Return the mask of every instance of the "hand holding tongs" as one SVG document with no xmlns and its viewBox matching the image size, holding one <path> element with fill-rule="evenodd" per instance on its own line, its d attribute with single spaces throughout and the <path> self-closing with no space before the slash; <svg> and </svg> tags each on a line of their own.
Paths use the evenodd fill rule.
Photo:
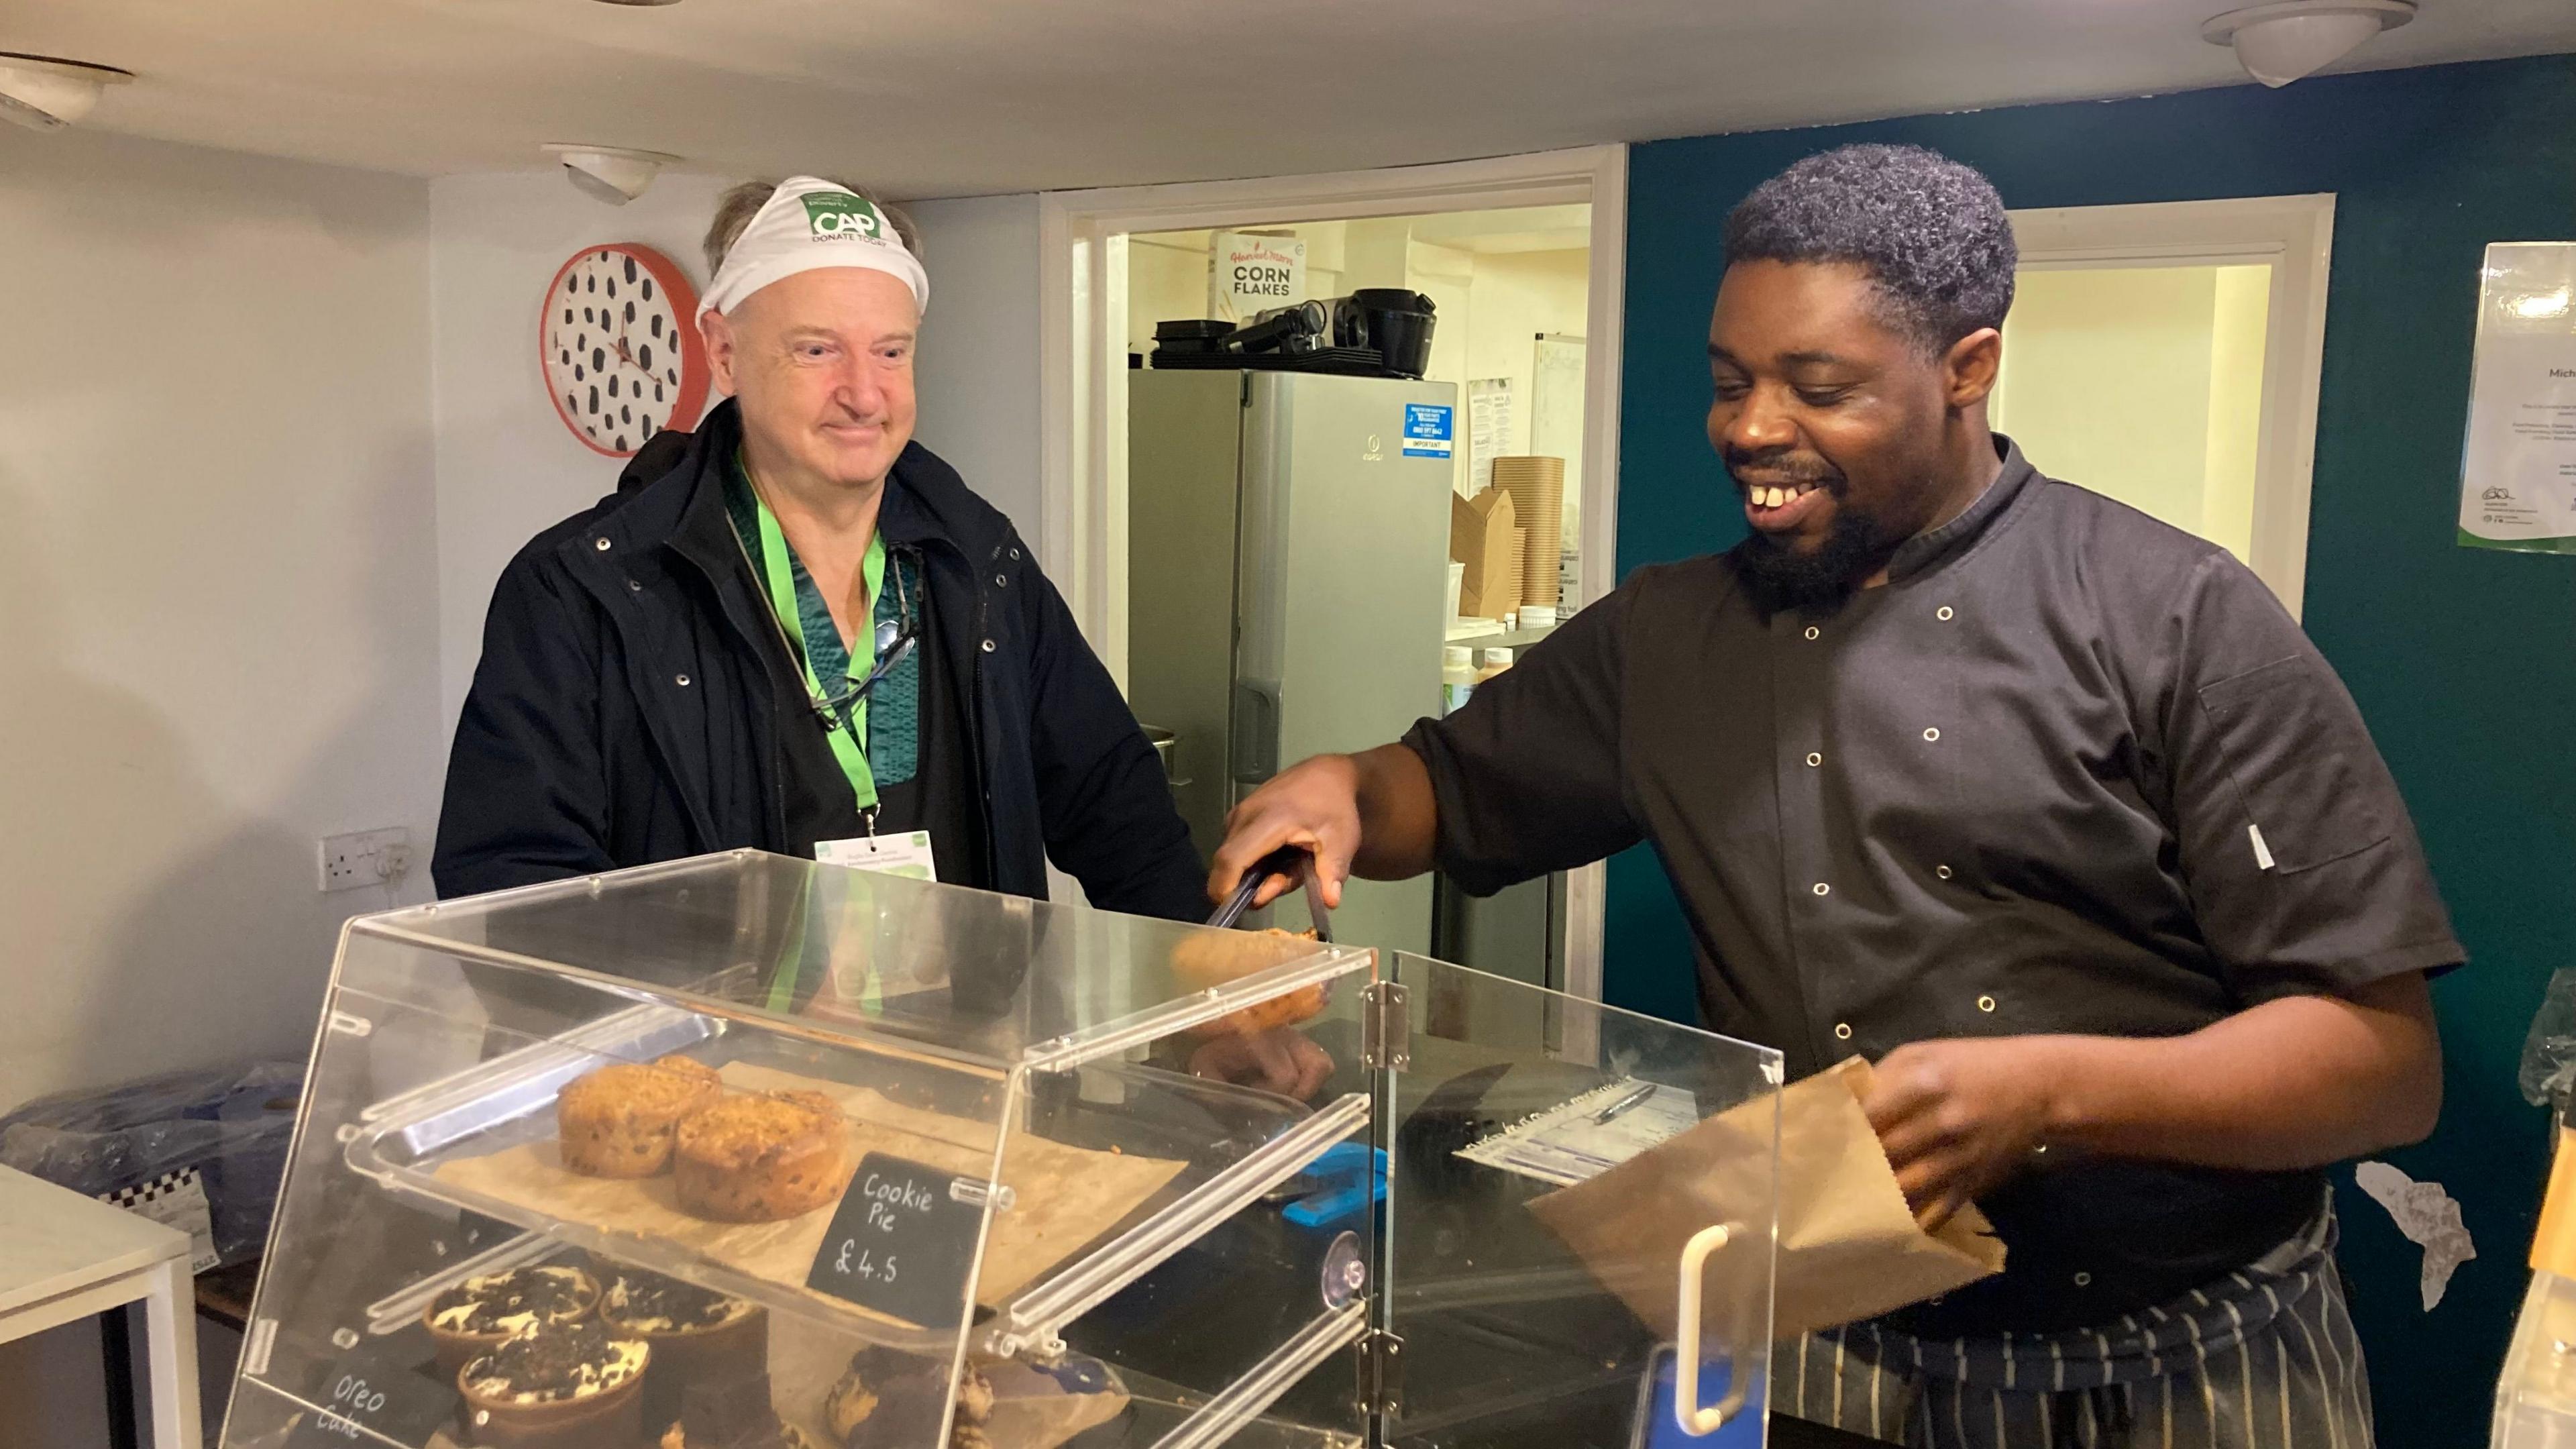
<svg viewBox="0 0 2576 1449">
<path fill-rule="evenodd" d="M 1274 850 L 1246 870 L 1230 898 L 1209 918 L 1208 925 L 1221 928 L 1233 926 L 1250 907 L 1262 884 L 1275 874 L 1297 881 L 1304 891 L 1317 941 L 1332 942 L 1328 909 L 1322 901 L 1314 854 L 1303 846 L 1287 845 Z"/>
</svg>

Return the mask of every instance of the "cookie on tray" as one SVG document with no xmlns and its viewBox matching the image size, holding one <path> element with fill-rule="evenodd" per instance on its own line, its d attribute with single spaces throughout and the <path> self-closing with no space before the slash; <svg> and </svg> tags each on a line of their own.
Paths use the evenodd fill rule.
<svg viewBox="0 0 2576 1449">
<path fill-rule="evenodd" d="M 771 1221 L 794 1217 L 835 1201 L 845 1186 L 852 1168 L 843 1118 L 831 1099 L 816 1091 L 730 1094 L 684 1118 L 674 1137 L 675 1194 L 682 1208 L 699 1216 L 729 1223 Z"/>
<path fill-rule="evenodd" d="M 640 1178 L 656 1176 L 670 1167 L 676 1126 L 687 1115 L 715 1101 L 721 1094 L 721 1082 L 713 1069 L 686 1057 L 668 1055 L 650 1064 L 618 1063 L 596 1069 L 567 1084 L 557 1096 L 556 1113 L 563 1165 L 576 1173 L 604 1178 Z"/>
</svg>

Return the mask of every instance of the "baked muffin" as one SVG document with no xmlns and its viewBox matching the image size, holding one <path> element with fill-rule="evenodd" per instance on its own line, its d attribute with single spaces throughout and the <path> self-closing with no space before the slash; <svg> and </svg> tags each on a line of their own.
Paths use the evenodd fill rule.
<svg viewBox="0 0 2576 1449">
<path fill-rule="evenodd" d="M 469 1360 L 493 1349 L 514 1334 L 535 1324 L 575 1322 L 590 1316 L 600 1297 L 598 1280 L 581 1268 L 558 1264 L 541 1264 L 470 1278 L 438 1295 L 423 1312 L 423 1321 L 435 1343 L 441 1374 L 453 1376 Z"/>
<path fill-rule="evenodd" d="M 621 1336 L 643 1338 L 651 1347 L 654 1370 L 645 1384 L 643 1412 L 647 1430 L 657 1434 L 683 1415 L 686 1389 L 702 1380 L 720 1385 L 751 1376 L 765 1376 L 767 1364 L 767 1312 L 757 1305 L 640 1269 L 620 1268 L 601 1297 L 598 1316 Z"/>
<path fill-rule="evenodd" d="M 846 1132 L 835 1102 L 818 1092 L 796 1091 L 773 1094 L 730 1094 L 682 1119 L 674 1139 L 675 1187 L 680 1206 L 696 1215 L 720 1221 L 751 1222 L 788 1219 L 828 1204 L 840 1196 L 851 1170 Z"/>
<path fill-rule="evenodd" d="M 774 1408 L 766 1372 L 689 1382 L 681 1414 L 656 1441 L 660 1449 L 822 1449 L 805 1431 L 780 1419 Z"/>
<path fill-rule="evenodd" d="M 560 1090 L 555 1104 L 563 1165 L 575 1172 L 595 1177 L 640 1178 L 658 1175 L 670 1166 L 675 1128 L 683 1117 L 721 1096 L 720 1080 L 712 1067 L 676 1054 L 648 1064 L 616 1063 L 580 1076 Z"/>
<path fill-rule="evenodd" d="M 947 1404 L 949 1383 L 943 1363 L 874 1346 L 855 1353 L 847 1370 L 826 1395 L 824 1422 L 844 1449 L 917 1449 L 932 1442 Z M 985 1449 L 989 1442 L 985 1433 L 995 1402 L 993 1389 L 981 1370 L 969 1364 L 957 1380 L 956 1411 L 948 1442 L 951 1449 Z"/>
<path fill-rule="evenodd" d="M 650 1347 L 641 1339 L 620 1336 L 602 1321 L 534 1323 L 464 1366 L 456 1378 L 474 1443 L 506 1449 L 632 1449 L 642 1439 L 641 1394 L 650 1362 Z"/>
<path fill-rule="evenodd" d="M 1200 988 L 1220 986 L 1280 963 L 1281 959 L 1243 950 L 1238 941 L 1222 934 L 1201 932 L 1190 935 L 1175 946 L 1171 957 L 1174 976 L 1183 983 Z M 1244 1035 L 1302 1023 L 1321 1013 L 1329 1001 L 1328 983 L 1316 982 L 1265 1000 L 1191 1029 L 1189 1036 L 1203 1040 L 1230 1035 Z M 1313 930 L 1296 933 L 1273 927 L 1258 934 L 1285 939 L 1316 940 Z"/>
</svg>

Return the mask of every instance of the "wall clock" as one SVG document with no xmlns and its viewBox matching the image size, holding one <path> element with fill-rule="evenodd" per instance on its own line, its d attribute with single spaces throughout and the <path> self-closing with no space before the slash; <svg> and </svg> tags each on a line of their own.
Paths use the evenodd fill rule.
<svg viewBox="0 0 2576 1449">
<path fill-rule="evenodd" d="M 709 371 L 695 323 L 698 296 L 685 274 L 664 254 L 639 244 L 621 243 L 588 247 L 566 259 L 548 288 L 537 337 L 543 376 L 555 410 L 577 439 L 603 455 L 629 457 L 662 428 L 691 429 L 700 418 L 709 388 Z"/>
</svg>

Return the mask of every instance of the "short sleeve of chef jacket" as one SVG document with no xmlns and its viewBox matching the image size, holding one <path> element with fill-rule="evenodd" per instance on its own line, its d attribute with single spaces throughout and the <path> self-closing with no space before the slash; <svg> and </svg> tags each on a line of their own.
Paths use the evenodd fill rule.
<svg viewBox="0 0 2576 1449">
<path fill-rule="evenodd" d="M 2183 874 L 2202 934 L 2244 1001 L 2344 991 L 2404 972 L 2439 972 L 2464 961 L 2405 804 L 2347 688 L 2268 588 L 2231 555 L 2214 550 L 2199 561 L 2148 639 L 2140 640 L 2163 729 L 2141 734 L 2160 754 L 2145 761 L 2149 779 L 2163 783 Z"/>
</svg>

